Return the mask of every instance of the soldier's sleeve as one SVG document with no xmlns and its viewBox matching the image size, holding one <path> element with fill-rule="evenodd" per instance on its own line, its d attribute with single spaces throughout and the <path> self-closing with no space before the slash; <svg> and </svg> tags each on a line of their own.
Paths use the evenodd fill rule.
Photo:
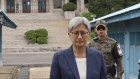
<svg viewBox="0 0 140 79">
<path fill-rule="evenodd" d="M 92 47 L 93 41 L 91 41 L 87 43 L 87 47 Z"/>
<path fill-rule="evenodd" d="M 117 69 L 117 77 L 121 79 L 122 79 L 122 75 L 124 71 L 123 65 L 122 62 L 122 57 L 116 59 Z"/>
<path fill-rule="evenodd" d="M 123 56 L 122 49 L 121 51 L 120 44 L 117 42 L 115 42 L 111 51 L 114 59 L 116 59 Z"/>
<path fill-rule="evenodd" d="M 121 79 L 122 75 L 124 71 L 122 63 L 122 58 L 123 54 L 119 44 L 117 41 L 114 45 L 114 47 L 112 49 L 112 54 L 114 58 L 117 65 L 117 77 Z"/>
</svg>

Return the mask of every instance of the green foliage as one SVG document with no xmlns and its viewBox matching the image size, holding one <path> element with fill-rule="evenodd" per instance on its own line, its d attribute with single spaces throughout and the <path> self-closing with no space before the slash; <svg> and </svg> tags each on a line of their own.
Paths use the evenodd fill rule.
<svg viewBox="0 0 140 79">
<path fill-rule="evenodd" d="M 24 34 L 27 39 L 29 39 L 36 38 L 36 34 L 34 30 L 30 30 L 24 33 Z"/>
<path fill-rule="evenodd" d="M 140 3 L 140 0 L 88 0 L 88 4 L 86 6 L 90 12 L 96 14 L 97 18 L 111 13 L 114 12 L 115 12 L 122 9 L 126 8 L 135 4 Z"/>
<path fill-rule="evenodd" d="M 93 17 L 91 17 L 93 14 L 89 12 L 84 12 L 80 14 L 80 16 L 85 17 L 90 21 L 93 20 Z"/>
<path fill-rule="evenodd" d="M 29 40 L 27 41 L 32 44 L 36 43 L 36 38 L 33 38 Z"/>
<path fill-rule="evenodd" d="M 64 4 L 62 8 L 64 12 L 65 11 L 73 11 L 77 9 L 77 8 L 76 4 L 72 3 L 73 2 L 69 2 L 65 4 Z"/>
<path fill-rule="evenodd" d="M 91 35 L 90 35 L 93 39 L 94 37 L 94 31 L 91 31 Z"/>
<path fill-rule="evenodd" d="M 45 29 L 37 29 L 36 31 L 35 29 L 36 36 L 39 37 L 44 37 L 48 36 L 48 31 Z"/>
<path fill-rule="evenodd" d="M 38 29 L 36 30 L 30 30 L 24 33 L 25 37 L 27 38 L 29 43 L 33 44 L 36 43 L 43 44 L 47 43 L 47 39 L 46 39 L 48 35 L 48 31 L 45 29 Z"/>
<path fill-rule="evenodd" d="M 91 31 L 90 37 L 89 37 L 88 41 L 91 41 L 94 37 L 94 31 Z"/>
<path fill-rule="evenodd" d="M 37 43 L 42 44 L 43 44 L 47 43 L 47 39 L 44 37 L 38 37 L 37 39 Z"/>
</svg>

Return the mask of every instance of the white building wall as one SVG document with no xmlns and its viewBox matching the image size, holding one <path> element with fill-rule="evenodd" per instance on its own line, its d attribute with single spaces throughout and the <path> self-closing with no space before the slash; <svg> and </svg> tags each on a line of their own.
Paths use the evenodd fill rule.
<svg viewBox="0 0 140 79">
<path fill-rule="evenodd" d="M 54 8 L 53 4 L 53 0 L 49 0 L 49 12 L 52 13 Z"/>
<path fill-rule="evenodd" d="M 49 4 L 49 0 L 46 0 L 46 11 L 48 14 L 49 10 L 49 6 L 50 8 Z"/>
<path fill-rule="evenodd" d="M 4 11 L 2 12 L 6 12 L 6 0 L 1 0 L 1 9 Z"/>
<path fill-rule="evenodd" d="M 55 10 L 54 7 L 54 2 L 53 1 L 55 0 L 46 0 L 46 13 L 51 13 Z M 84 0 L 77 0 L 77 8 L 76 12 L 77 14 L 81 12 L 84 12 L 85 10 Z M 38 13 L 38 0 L 30 0 L 31 4 L 31 13 Z M 22 0 L 15 0 L 15 14 L 16 12 L 16 4 L 20 4 L 19 5 L 18 11 L 19 9 L 18 13 L 23 13 L 22 2 Z M 0 10 L 1 8 L 4 12 L 8 12 L 7 11 L 6 8 L 7 10 L 6 6 L 7 8 L 6 3 L 7 0 L 0 0 Z M 63 4 L 69 2 L 69 0 L 62 0 L 62 7 L 63 5 Z M 58 9 L 60 9 L 59 7 Z"/>
<path fill-rule="evenodd" d="M 22 0 L 18 0 L 19 8 L 19 13 L 23 13 L 22 8 Z"/>
<path fill-rule="evenodd" d="M 31 0 L 31 13 L 38 13 L 38 1 L 36 0 Z"/>
<path fill-rule="evenodd" d="M 1 0 L 0 1 L 0 10 L 1 8 Z"/>
</svg>

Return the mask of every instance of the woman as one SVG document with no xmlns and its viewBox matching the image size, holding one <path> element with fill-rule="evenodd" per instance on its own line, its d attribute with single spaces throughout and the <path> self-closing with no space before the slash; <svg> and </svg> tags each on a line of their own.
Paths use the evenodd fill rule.
<svg viewBox="0 0 140 79">
<path fill-rule="evenodd" d="M 103 56 L 101 52 L 91 49 L 86 47 L 86 44 L 90 35 L 90 24 L 88 20 L 86 18 L 82 17 L 75 17 L 69 22 L 68 31 L 69 38 L 71 39 L 72 43 L 72 44 L 69 48 L 58 52 L 54 54 L 53 60 L 52 63 L 50 75 L 50 79 L 107 79 L 107 74 L 106 70 Z"/>
</svg>

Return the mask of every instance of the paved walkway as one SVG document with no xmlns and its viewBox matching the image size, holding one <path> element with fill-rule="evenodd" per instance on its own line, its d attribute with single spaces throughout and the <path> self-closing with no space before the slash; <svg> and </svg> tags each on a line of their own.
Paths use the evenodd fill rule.
<svg viewBox="0 0 140 79">
<path fill-rule="evenodd" d="M 50 71 L 50 67 L 34 67 L 36 68 L 31 68 L 30 67 L 29 72 L 30 76 L 29 74 L 29 79 L 49 79 Z"/>
<path fill-rule="evenodd" d="M 20 68 L 18 75 L 18 79 L 29 79 L 29 68 L 27 67 L 22 67 L 24 68 Z"/>
<path fill-rule="evenodd" d="M 17 79 L 18 73 L 18 68 L 15 66 L 6 66 L 4 67 L 0 67 L 0 79 Z"/>
<path fill-rule="evenodd" d="M 42 67 L 20 67 L 22 68 L 15 66 L 3 66 L 5 67 L 0 67 L 0 79 L 49 79 L 50 71 L 50 66 Z"/>
</svg>

